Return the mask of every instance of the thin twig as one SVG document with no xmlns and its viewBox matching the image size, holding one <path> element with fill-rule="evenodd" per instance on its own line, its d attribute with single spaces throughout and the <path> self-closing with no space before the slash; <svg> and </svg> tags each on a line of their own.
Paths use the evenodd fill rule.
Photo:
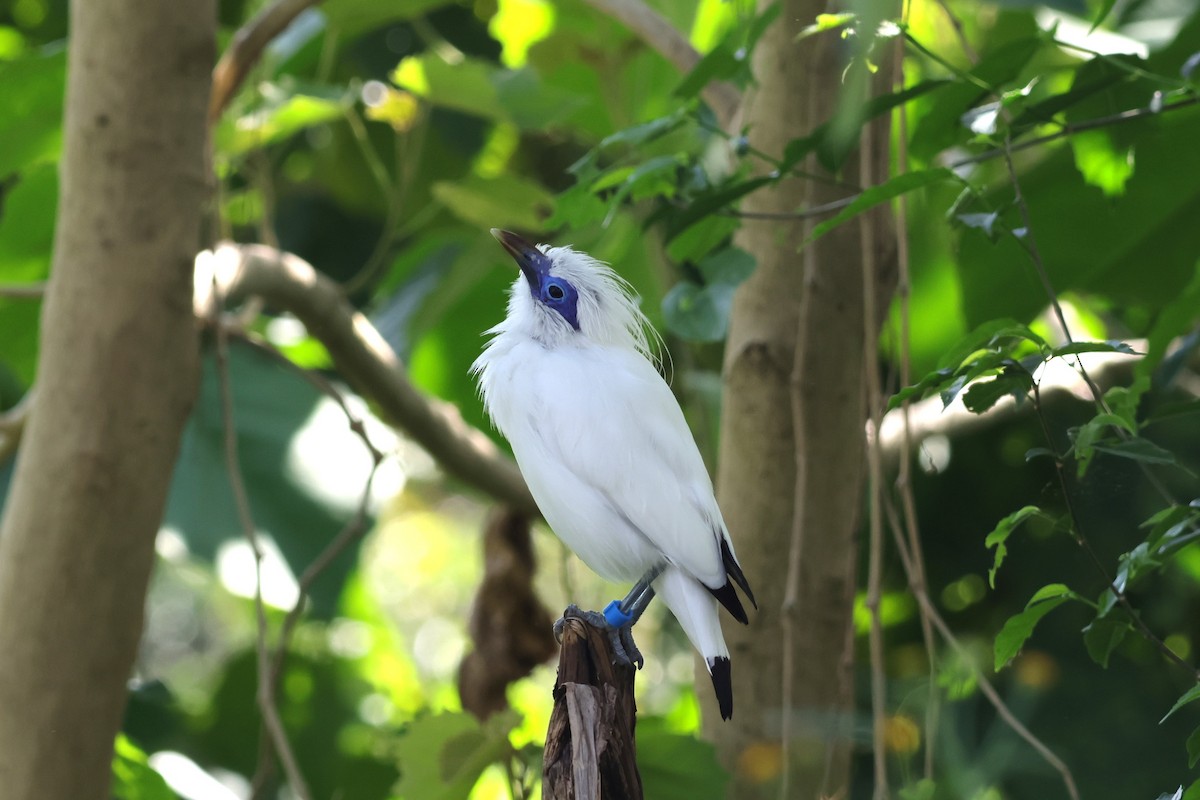
<svg viewBox="0 0 1200 800">
<path fill-rule="evenodd" d="M 239 463 L 232 391 L 228 360 L 228 339 L 225 328 L 216 317 L 216 363 L 220 389 L 222 415 L 224 430 L 224 446 L 225 460 L 238 517 L 253 554 L 255 565 L 256 648 L 258 681 L 257 702 L 267 731 L 283 766 L 290 787 L 301 800 L 311 800 L 311 794 L 300 770 L 278 712 L 270 681 L 270 659 L 267 646 L 268 624 L 262 592 L 261 565 L 263 554 Z M 221 302 L 214 304 L 214 315 L 220 314 Z"/>
<path fill-rule="evenodd" d="M 883 531 L 881 513 L 881 494 L 883 490 L 882 461 L 878 437 L 872 437 L 867 443 L 869 502 L 868 572 L 865 604 L 870 620 L 868 637 L 871 684 L 872 730 L 874 770 L 873 800 L 885 800 L 888 796 L 885 725 L 886 705 L 886 686 L 884 670 L 884 645 L 881 613 L 883 548 Z M 869 214 L 861 217 L 860 228 L 861 272 L 863 284 L 864 389 L 869 416 L 877 429 L 881 420 L 882 391 L 878 371 L 878 313 L 875 215 Z M 860 145 L 860 170 L 864 183 L 871 183 L 874 179 L 874 123 L 867 123 L 862 129 Z"/>
<path fill-rule="evenodd" d="M 1067 124 L 1054 133 L 1020 141 L 1008 140 L 1007 147 L 1001 146 L 976 155 L 961 158 L 945 165 L 948 169 L 957 170 L 967 166 L 1010 156 L 1014 153 L 1066 138 L 1079 133 L 1120 124 L 1150 116 L 1163 114 L 1200 103 L 1200 96 L 1193 96 L 1186 99 L 1165 105 L 1160 109 L 1142 108 L 1132 109 L 1098 118 Z M 780 220 L 802 220 L 823 217 L 849 206 L 873 186 L 868 189 L 828 203 L 791 212 L 745 212 L 729 209 L 721 210 L 721 215 L 747 219 Z M 903 106 L 899 106 L 900 112 L 903 115 Z"/>
<path fill-rule="evenodd" d="M 225 243 L 198 258 L 197 267 L 213 271 L 231 303 L 245 297 L 258 296 L 295 315 L 326 348 L 341 376 L 360 394 L 377 405 L 384 420 L 405 431 L 431 454 L 448 473 L 534 518 L 541 516 L 516 465 L 481 431 L 465 422 L 455 405 L 426 396 L 410 383 L 396 354 L 366 317 L 352 308 L 337 285 L 296 255 L 261 246 Z M 209 299 L 199 294 L 196 300 L 202 311 Z"/>
<path fill-rule="evenodd" d="M 40 282 L 12 284 L 0 284 L 0 298 L 7 299 L 16 299 L 20 300 L 29 299 L 39 299 L 43 297 L 47 289 L 47 284 L 44 280 Z"/>
<path fill-rule="evenodd" d="M 973 655 L 955 636 L 930 599 L 925 586 L 911 580 L 916 571 L 914 554 L 910 553 L 905 535 L 894 519 L 891 527 L 895 544 L 906 572 L 910 578 L 910 589 L 922 610 L 922 614 L 929 619 L 945 641 L 971 670 L 982 693 L 996 711 L 998 716 L 1021 738 L 1029 744 L 1039 755 L 1059 773 L 1071 800 L 1080 800 L 1072 772 L 1065 762 L 1061 759 L 1015 716 L 976 664 Z"/>
<path fill-rule="evenodd" d="M 1088 556 L 1094 568 L 1102 577 L 1110 593 L 1128 615 L 1141 636 L 1156 647 L 1165 658 L 1190 673 L 1195 681 L 1200 683 L 1200 670 L 1190 665 L 1174 651 L 1147 626 L 1130 603 L 1122 587 L 1118 587 L 1082 529 L 1081 520 L 1072 497 L 1066 475 L 1066 465 L 1055 449 L 1048 422 L 1043 411 L 1038 383 L 1034 382 L 1034 408 L 1047 444 L 1053 450 L 1057 477 L 1071 524 L 1071 531 L 1076 542 Z"/>
<path fill-rule="evenodd" d="M 909 413 L 910 404 L 906 399 L 900 409 L 903 421 L 902 448 L 895 487 L 900 496 L 904 515 L 904 526 L 911 554 L 911 571 L 909 581 L 927 592 L 927 583 L 920 532 L 911 476 L 913 444 Z M 899 300 L 900 342 L 900 381 L 902 386 L 911 385 L 911 280 L 909 240 L 907 230 L 907 195 L 901 195 L 896 206 L 898 281 L 896 292 Z M 924 777 L 932 781 L 933 776 L 936 734 L 939 719 L 940 697 L 937 680 L 938 676 L 937 644 L 931 619 L 922 606 L 920 616 L 922 636 L 929 664 L 929 695 L 926 710 Z M 905 174 L 909 168 L 907 111 L 902 107 L 895 112 L 899 133 L 897 139 L 897 174 Z M 897 91 L 902 88 L 904 79 L 902 66 L 905 49 L 901 41 L 896 45 L 894 73 Z M 904 19 L 908 17 L 909 5 L 906 1 Z M 877 437 L 882 448 L 883 437 Z"/>
<path fill-rule="evenodd" d="M 300 13 L 317 4 L 322 0 L 276 0 L 236 32 L 232 40 L 214 69 L 208 116 L 208 123 L 210 127 L 216 123 L 269 43 L 289 26 Z"/>
</svg>

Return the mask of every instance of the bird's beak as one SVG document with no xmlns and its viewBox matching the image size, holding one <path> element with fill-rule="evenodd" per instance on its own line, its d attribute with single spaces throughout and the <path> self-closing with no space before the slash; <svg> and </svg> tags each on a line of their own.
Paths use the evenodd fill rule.
<svg viewBox="0 0 1200 800">
<path fill-rule="evenodd" d="M 524 275 L 531 288 L 535 290 L 539 287 L 540 277 L 549 271 L 549 261 L 546 257 L 536 246 L 517 234 L 509 231 L 496 228 L 492 228 L 490 232 L 513 258 Z"/>
</svg>

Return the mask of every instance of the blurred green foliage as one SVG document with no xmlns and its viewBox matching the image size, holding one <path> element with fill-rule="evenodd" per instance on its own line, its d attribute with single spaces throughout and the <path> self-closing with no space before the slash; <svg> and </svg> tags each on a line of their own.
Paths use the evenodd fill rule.
<svg viewBox="0 0 1200 800">
<path fill-rule="evenodd" d="M 914 483 L 934 599 L 967 648 L 943 655 L 935 681 L 946 697 L 933 743 L 922 725 L 930 687 L 916 613 L 898 565 L 886 576 L 890 757 L 906 798 L 1059 797 L 1061 783 L 980 697 L 976 669 L 994 681 L 1012 709 L 1073 767 L 1084 797 L 1149 797 L 1192 782 L 1197 746 L 1194 688 L 1143 638 L 1066 531 L 1081 527 L 1144 621 L 1186 664 L 1196 664 L 1200 558 L 1195 480 L 1200 440 L 1186 359 L 1194 347 L 1200 226 L 1200 115 L 1193 75 L 1180 70 L 1200 45 L 1200 16 L 1168 3 L 1052 3 L 1092 21 L 1048 20 L 1046 9 L 952 2 L 980 59 L 972 64 L 936 2 L 913 2 L 906 24 L 854 51 L 877 59 L 897 37 L 907 44 L 903 90 L 862 104 L 848 99 L 836 121 L 796 135 L 784 153 L 756 152 L 741 131 L 722 132 L 698 93 L 711 78 L 752 87 L 750 52 L 776 9 L 758 14 L 742 0 L 656 0 L 653 4 L 706 55 L 683 77 L 623 28 L 579 1 L 327 0 L 275 41 L 213 133 L 221 236 L 279 243 L 339 282 L 394 347 L 421 389 L 456 402 L 469 422 L 489 431 L 468 371 L 485 330 L 500 319 L 512 268 L 486 232 L 496 225 L 583 249 L 620 267 L 675 353 L 675 384 L 704 444 L 711 441 L 721 355 L 733 292 L 755 265 L 730 243 L 740 199 L 792 174 L 809 153 L 834 171 L 854 149 L 862 121 L 898 109 L 907 119 L 909 172 L 867 191 L 812 236 L 872 206 L 906 196 L 912 261 L 910 365 L 915 382 L 894 403 L 936 391 L 981 413 L 1008 396 L 1027 397 L 1036 364 L 1073 355 L 1052 345 L 1046 293 L 1028 258 L 1033 242 L 1078 334 L 1103 341 L 1150 337 L 1138 384 L 1110 392 L 1107 411 L 1059 398 L 1040 404 L 1042 426 L 1026 414 L 923 450 Z M 547 666 L 509 688 L 513 710 L 481 724 L 461 711 L 454 682 L 479 565 L 485 500 L 464 495 L 403 440 L 386 440 L 400 455 L 371 506 L 374 531 L 322 573 L 280 679 L 279 713 L 316 798 L 526 797 L 536 792 L 553 675 Z M 113 766 L 115 798 L 221 797 L 221 785 L 245 795 L 260 768 L 252 556 L 242 541 L 224 468 L 220 407 L 211 359 L 175 474 L 141 656 Z M 239 449 L 256 523 L 271 542 L 262 578 L 272 636 L 296 598 L 296 579 L 354 512 L 370 463 L 337 407 L 299 376 L 242 345 L 230 360 Z M 0 285 L 45 280 L 53 246 L 68 26 L 66 0 L 14 0 L 0 7 Z M 650 662 L 640 677 L 639 755 L 649 798 L 722 797 L 726 776 L 699 740 L 690 651 L 677 628 L 654 611 L 640 627 Z M 0 297 L 0 408 L 10 408 L 36 380 L 39 301 Z M 606 587 L 539 534 L 539 591 L 551 606 L 600 602 L 620 587 Z M 253 328 L 304 367 L 329 368 L 321 346 L 266 308 Z M 736 768 L 769 783 L 779 772 L 778 752 L 750 742 Z M 222 42 L 264 5 L 256 0 L 221 2 Z M 872 37 L 853 15 L 823 19 L 811 35 Z M 1032 230 L 1023 219 L 999 151 L 1009 135 Z M 1155 475 L 1180 502 L 1165 507 L 1137 465 L 1177 464 Z M 900 358 L 898 304 L 883 338 L 891 377 Z M 1069 465 L 1064 480 L 1078 507 L 1069 524 L 1051 458 Z M 856 796 L 868 796 L 869 753 L 856 761 Z M 934 781 L 922 780 L 922 751 L 936 746 Z M 1095 120 L 1108 120 L 1078 136 L 1036 140 Z M 279 769 L 260 776 L 264 798 L 280 787 Z M 1114 39 L 1078 39 L 1093 22 Z M 1187 347 L 1164 360 L 1166 343 L 1180 335 Z M 854 736 L 870 742 L 865 710 Z"/>
</svg>

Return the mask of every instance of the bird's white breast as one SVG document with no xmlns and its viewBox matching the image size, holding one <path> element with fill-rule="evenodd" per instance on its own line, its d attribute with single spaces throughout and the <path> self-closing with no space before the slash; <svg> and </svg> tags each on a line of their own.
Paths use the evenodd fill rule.
<svg viewBox="0 0 1200 800">
<path fill-rule="evenodd" d="M 723 529 L 705 468 L 673 395 L 649 362 L 636 351 L 586 342 L 549 348 L 533 340 L 515 338 L 494 343 L 480 381 L 491 417 L 510 443 L 534 497 L 552 529 L 591 568 L 609 580 L 636 580 L 650 567 L 665 560 L 678 565 L 694 577 L 716 589 L 725 581 L 720 561 L 718 531 Z"/>
</svg>

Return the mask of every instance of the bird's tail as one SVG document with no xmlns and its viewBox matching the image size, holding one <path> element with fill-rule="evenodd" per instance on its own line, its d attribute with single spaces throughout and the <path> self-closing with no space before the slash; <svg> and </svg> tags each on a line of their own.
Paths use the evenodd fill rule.
<svg viewBox="0 0 1200 800">
<path fill-rule="evenodd" d="M 691 642 L 704 658 L 712 680 L 722 718 L 728 720 L 732 717 L 733 702 L 729 653 L 721 629 L 716 598 L 699 582 L 670 565 L 654 584 L 656 592 L 673 613 Z"/>
</svg>

